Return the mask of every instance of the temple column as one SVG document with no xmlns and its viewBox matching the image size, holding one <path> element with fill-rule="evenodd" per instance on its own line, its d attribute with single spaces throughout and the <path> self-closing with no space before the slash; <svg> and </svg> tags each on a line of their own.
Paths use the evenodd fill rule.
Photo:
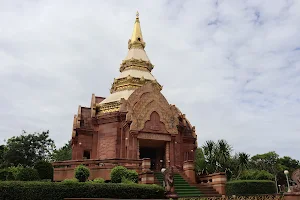
<svg viewBox="0 0 300 200">
<path fill-rule="evenodd" d="M 175 165 L 175 136 L 173 136 L 171 137 L 170 148 L 170 165 L 173 166 Z"/>
<path fill-rule="evenodd" d="M 132 157 L 130 158 L 134 159 L 138 159 L 139 153 L 138 154 L 139 149 L 138 138 L 137 139 L 138 132 L 133 132 L 131 133 L 132 137 Z"/>
<path fill-rule="evenodd" d="M 170 142 L 166 142 L 165 153 L 165 162 L 166 168 L 169 168 L 170 166 L 170 161 L 169 163 L 170 159 Z"/>
<path fill-rule="evenodd" d="M 139 143 L 139 139 L 137 139 L 137 159 L 141 158 L 140 157 L 140 152 Z"/>
</svg>

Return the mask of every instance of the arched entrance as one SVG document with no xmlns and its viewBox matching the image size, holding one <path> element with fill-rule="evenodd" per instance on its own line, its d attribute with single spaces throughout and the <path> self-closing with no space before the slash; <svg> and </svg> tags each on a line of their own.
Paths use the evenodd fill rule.
<svg viewBox="0 0 300 200">
<path fill-rule="evenodd" d="M 162 169 L 160 168 L 166 167 L 166 158 L 165 151 L 166 143 L 165 141 L 151 140 L 140 139 L 139 142 L 139 158 L 141 159 L 146 158 L 150 158 L 151 161 L 151 165 L 150 169 L 155 171 L 159 171 Z"/>
<path fill-rule="evenodd" d="M 170 144 L 171 138 L 170 134 L 150 133 L 139 133 L 137 137 L 138 141 L 138 158 L 142 159 L 143 158 L 150 158 L 151 160 L 151 169 L 155 171 L 159 171 L 162 169 L 160 168 L 168 167 L 170 163 Z"/>
</svg>

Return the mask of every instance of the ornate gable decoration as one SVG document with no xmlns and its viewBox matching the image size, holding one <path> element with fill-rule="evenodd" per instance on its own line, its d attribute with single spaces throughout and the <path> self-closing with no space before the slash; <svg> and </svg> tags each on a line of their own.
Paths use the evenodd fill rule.
<svg viewBox="0 0 300 200">
<path fill-rule="evenodd" d="M 178 134 L 177 125 L 179 124 L 178 115 L 178 111 L 174 105 L 170 105 L 162 94 L 156 84 L 152 83 L 148 83 L 135 91 L 130 96 L 127 101 L 122 98 L 120 111 L 127 112 L 126 121 L 131 121 L 130 130 L 138 131 L 151 129 L 152 125 L 148 126 L 149 123 L 153 120 L 159 120 L 160 128 L 162 123 L 166 127 L 159 129 L 163 133 Z M 152 115 L 155 111 L 157 114 Z M 153 130 L 154 132 L 159 130 Z M 148 122 L 146 126 L 144 125 Z"/>
</svg>

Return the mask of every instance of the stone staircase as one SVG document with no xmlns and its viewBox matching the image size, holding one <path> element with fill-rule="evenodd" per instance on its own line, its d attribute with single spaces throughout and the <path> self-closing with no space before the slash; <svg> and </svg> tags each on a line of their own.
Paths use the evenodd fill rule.
<svg viewBox="0 0 300 200">
<path fill-rule="evenodd" d="M 210 196 L 220 196 L 211 186 L 207 185 L 199 186 L 201 185 L 195 184 L 190 184 L 188 180 L 185 179 L 181 173 L 175 173 L 174 176 L 174 181 L 175 191 L 179 197 L 191 197 Z M 162 173 L 158 172 L 156 172 L 154 173 L 156 180 L 156 184 L 162 185 L 163 183 L 163 177 Z"/>
<path fill-rule="evenodd" d="M 182 172 L 178 172 L 182 177 L 184 179 L 192 186 L 194 186 L 198 188 L 201 192 L 203 195 L 201 196 L 212 197 L 221 197 L 222 195 L 217 192 L 210 184 L 200 184 L 192 183 L 186 175 Z"/>
</svg>

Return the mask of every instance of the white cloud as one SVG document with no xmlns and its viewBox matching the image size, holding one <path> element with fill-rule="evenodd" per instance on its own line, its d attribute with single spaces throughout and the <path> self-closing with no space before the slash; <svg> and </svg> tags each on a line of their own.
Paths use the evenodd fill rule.
<svg viewBox="0 0 300 200">
<path fill-rule="evenodd" d="M 289 0 L 266 1 L 221 1 L 139 1 L 74 1 L 0 1 L 0 92 L 2 93 L 0 119 L 1 140 L 20 134 L 23 128 L 29 132 L 50 129 L 51 136 L 59 146 L 70 140 L 73 116 L 77 111 L 77 105 L 89 105 L 92 92 L 100 96 L 107 96 L 112 79 L 117 76 L 119 65 L 125 57 L 127 50 L 127 42 L 131 35 L 136 10 L 139 10 L 144 38 L 147 44 L 146 51 L 155 67 L 153 73 L 157 79 L 164 87 L 163 92 L 171 104 L 177 105 L 196 127 L 200 144 L 209 139 L 226 139 L 238 151 L 244 151 L 253 154 L 274 150 L 281 155 L 288 155 L 299 159 L 300 128 L 299 124 L 300 114 L 300 29 L 300 2 Z"/>
</svg>

